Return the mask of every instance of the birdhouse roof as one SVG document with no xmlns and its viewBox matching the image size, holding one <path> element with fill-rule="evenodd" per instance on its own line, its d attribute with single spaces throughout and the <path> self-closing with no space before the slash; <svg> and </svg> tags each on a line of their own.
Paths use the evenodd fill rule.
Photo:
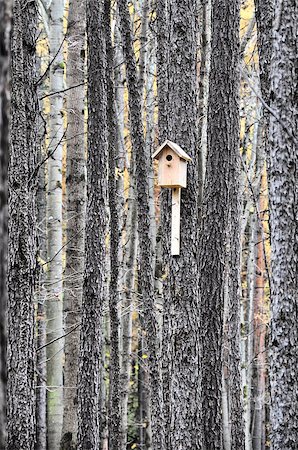
<svg viewBox="0 0 298 450">
<path fill-rule="evenodd" d="M 161 153 L 165 147 L 170 147 L 180 158 L 185 160 L 186 161 L 191 161 L 191 159 L 187 153 L 177 144 L 169 140 L 166 140 L 154 153 L 152 156 L 153 159 L 159 159 Z"/>
</svg>

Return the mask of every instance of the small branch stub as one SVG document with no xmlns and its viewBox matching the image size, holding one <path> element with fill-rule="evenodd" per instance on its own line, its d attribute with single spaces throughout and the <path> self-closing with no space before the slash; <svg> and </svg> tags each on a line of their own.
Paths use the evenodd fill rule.
<svg viewBox="0 0 298 450">
<path fill-rule="evenodd" d="M 172 190 L 172 217 L 171 240 L 171 253 L 174 257 L 180 254 L 180 215 L 181 193 L 181 188 L 186 188 L 187 184 L 187 163 L 192 160 L 180 146 L 173 142 L 166 140 L 155 152 L 151 157 L 158 160 L 158 185 L 162 187 L 171 188 Z"/>
</svg>

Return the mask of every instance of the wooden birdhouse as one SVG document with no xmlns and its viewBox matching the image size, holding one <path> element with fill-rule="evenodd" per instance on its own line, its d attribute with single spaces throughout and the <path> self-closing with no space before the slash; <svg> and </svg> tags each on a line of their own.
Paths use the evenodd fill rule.
<svg viewBox="0 0 298 450">
<path fill-rule="evenodd" d="M 187 184 L 187 163 L 192 160 L 179 145 L 168 140 L 166 140 L 155 152 L 151 157 L 158 160 L 158 183 L 161 187 L 172 188 L 172 216 L 171 239 L 171 254 L 177 257 L 180 253 L 180 215 L 181 193 L 181 188 L 186 188 Z"/>
<path fill-rule="evenodd" d="M 182 188 L 186 188 L 187 184 L 187 162 L 192 160 L 181 147 L 175 143 L 168 140 L 166 140 L 155 152 L 151 157 L 158 160 L 158 184 L 162 187 L 175 188 L 179 187 Z"/>
</svg>

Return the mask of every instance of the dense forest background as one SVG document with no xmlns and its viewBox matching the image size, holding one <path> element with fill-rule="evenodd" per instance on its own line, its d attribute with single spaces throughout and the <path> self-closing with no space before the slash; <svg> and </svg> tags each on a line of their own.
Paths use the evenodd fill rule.
<svg viewBox="0 0 298 450">
<path fill-rule="evenodd" d="M 0 0 L 0 448 L 9 450 L 132 449 L 157 450 L 298 450 L 298 279 L 297 6 L 296 0 L 32 0 Z M 191 158 L 187 166 L 187 186 L 181 192 L 180 255 L 171 255 L 171 218 L 173 190 L 158 186 L 157 165 L 151 154 L 167 139 L 179 145 Z"/>
</svg>

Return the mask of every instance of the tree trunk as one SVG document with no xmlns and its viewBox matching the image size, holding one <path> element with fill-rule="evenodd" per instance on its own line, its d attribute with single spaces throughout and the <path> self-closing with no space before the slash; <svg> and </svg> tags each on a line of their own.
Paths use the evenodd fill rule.
<svg viewBox="0 0 298 450">
<path fill-rule="evenodd" d="M 198 31 L 197 2 L 171 0 L 167 6 L 162 2 L 163 7 L 158 8 L 159 21 L 164 20 L 170 30 L 165 30 L 166 35 L 162 37 L 163 25 L 159 22 L 158 34 L 159 44 L 158 56 L 159 96 L 159 127 L 160 139 L 168 138 L 182 146 L 193 159 L 188 165 L 187 189 L 182 190 L 181 207 L 181 248 L 179 257 L 171 257 L 169 245 L 171 200 L 169 193 L 165 192 L 162 199 L 163 256 L 166 274 L 169 270 L 164 286 L 164 311 L 163 352 L 165 356 L 163 364 L 167 448 L 174 450 L 201 448 L 200 416 L 199 342 L 198 337 L 199 326 L 197 282 L 197 233 L 199 221 L 199 209 L 201 201 L 201 179 L 202 175 L 201 158 L 199 151 L 197 120 L 197 49 Z M 160 54 L 164 47 L 165 55 Z"/>
<path fill-rule="evenodd" d="M 162 415 L 162 399 L 161 382 L 159 366 L 159 352 L 158 333 L 156 316 L 154 296 L 153 259 L 151 238 L 150 233 L 149 182 L 148 178 L 149 174 L 149 162 L 146 156 L 142 120 L 141 108 L 142 102 L 141 93 L 138 88 L 137 68 L 134 54 L 130 19 L 129 12 L 126 0 L 119 0 L 118 4 L 120 20 L 120 24 L 123 46 L 123 51 L 126 62 L 126 72 L 128 83 L 130 120 L 131 128 L 132 147 L 136 160 L 136 182 L 138 217 L 139 257 L 138 286 L 142 301 L 143 322 L 143 326 L 146 331 L 146 336 L 149 355 L 149 384 L 152 412 L 152 432 L 153 448 L 157 450 L 164 448 L 164 442 L 163 427 L 159 426 Z"/>
<path fill-rule="evenodd" d="M 221 408 L 222 366 L 223 316 L 224 294 L 226 279 L 226 267 L 228 234 L 235 221 L 234 215 L 239 213 L 237 201 L 238 196 L 239 132 L 239 1 L 212 0 L 211 66 L 209 80 L 209 95 L 207 137 L 208 145 L 200 237 L 199 262 L 199 290 L 201 305 L 202 369 L 202 374 L 203 442 L 203 448 L 207 450 L 222 448 L 222 413 Z M 231 273 L 236 287 L 239 274 Z M 235 263 L 238 272 L 238 251 Z M 239 232 L 237 224 L 236 239 Z"/>
<path fill-rule="evenodd" d="M 7 296 L 6 276 L 7 256 L 7 191 L 7 181 L 9 142 L 9 73 L 10 55 L 9 42 L 11 23 L 11 0 L 0 1 L 0 40 L 1 44 L 0 49 L 0 262 L 0 358 L 0 448 L 5 448 L 6 432 L 6 320 Z"/>
<path fill-rule="evenodd" d="M 63 273 L 62 247 L 63 243 L 62 222 L 62 159 L 63 151 L 62 140 L 64 136 L 63 111 L 63 94 L 60 92 L 50 97 L 49 144 L 48 151 L 50 155 L 47 168 L 48 172 L 47 189 L 47 255 L 48 261 L 47 286 L 47 302 L 46 306 L 47 322 L 47 344 L 58 338 L 54 343 L 47 346 L 47 440 L 49 450 L 56 450 L 60 446 L 63 418 L 63 349 L 64 343 L 62 338 L 63 332 L 63 319 L 62 315 L 63 303 L 63 285 L 62 281 Z M 50 71 L 50 93 L 62 91 L 63 87 L 63 79 L 64 67 L 62 42 L 63 44 L 63 24 L 64 4 L 59 0 L 52 0 L 49 10 L 50 34 L 49 38 L 51 66 Z"/>
<path fill-rule="evenodd" d="M 114 63 L 114 52 L 112 44 L 111 28 L 110 24 L 111 20 L 111 4 L 110 0 L 105 0 L 105 23 L 107 62 L 107 111 L 108 133 L 109 173 L 109 181 L 108 185 L 109 191 L 110 227 L 110 273 L 109 296 L 110 330 L 110 355 L 109 378 L 109 407 L 108 411 L 109 445 L 110 450 L 121 450 L 121 432 L 120 387 L 120 330 L 119 307 L 120 303 L 119 288 L 120 258 L 120 254 L 121 232 L 119 224 L 119 213 L 116 178 L 116 156 L 117 142 L 116 121 L 115 102 L 114 73 L 113 69 Z"/>
<path fill-rule="evenodd" d="M 121 309 L 121 371 L 120 376 L 121 416 L 121 449 L 126 450 L 127 446 L 128 416 L 128 402 L 130 387 L 131 359 L 132 335 L 132 309 L 133 291 L 135 283 L 136 257 L 137 235 L 137 216 L 135 192 L 135 170 L 134 155 L 132 151 L 130 163 L 128 170 L 129 174 L 129 189 L 128 196 L 126 200 L 127 205 L 126 214 L 125 241 L 122 252 L 122 277 L 121 290 L 122 294 Z M 121 37 L 119 29 L 119 16 L 117 13 L 117 21 L 115 31 L 115 42 L 114 46 L 115 50 L 115 91 L 117 111 L 118 139 L 117 143 L 118 153 L 118 164 L 119 174 L 117 186 L 117 191 L 119 206 L 119 220 L 122 229 L 124 222 L 123 218 L 124 204 L 124 172 L 126 157 L 125 153 L 126 151 L 124 141 L 124 111 L 125 107 L 124 100 L 124 84 L 125 80 L 122 67 L 123 59 L 121 44 Z"/>
<path fill-rule="evenodd" d="M 227 321 L 228 331 L 228 344 L 229 348 L 228 363 L 229 379 L 228 383 L 229 397 L 229 414 L 231 426 L 231 449 L 244 450 L 245 446 L 245 430 L 243 416 L 243 406 L 242 397 L 240 339 L 240 312 L 241 290 L 241 214 L 240 183 L 240 151 L 238 146 L 238 152 L 235 151 L 234 157 L 232 161 L 234 170 L 231 169 L 230 177 L 231 181 L 229 197 L 230 205 L 229 255 L 228 284 L 228 317 Z"/>
<path fill-rule="evenodd" d="M 270 360 L 271 400 L 271 420 L 272 432 L 271 441 L 272 449 L 292 450 L 297 447 L 298 425 L 298 373 L 297 356 L 298 334 L 298 230 L 297 225 L 298 207 L 297 198 L 298 194 L 297 175 L 298 157 L 297 134 L 298 116 L 297 103 L 297 74 L 295 70 L 297 59 L 297 7 L 294 0 L 285 0 L 281 2 L 276 2 L 274 11 L 275 17 L 273 28 L 273 49 L 271 71 L 271 107 L 274 113 L 270 117 L 270 128 L 269 132 L 270 146 L 270 179 L 269 188 L 270 200 L 271 256 L 272 277 L 271 284 L 271 337 Z"/>
<path fill-rule="evenodd" d="M 100 448 L 102 430 L 100 414 L 102 410 L 100 395 L 100 367 L 103 342 L 102 333 L 102 311 L 105 294 L 105 249 L 108 218 L 107 214 L 108 154 L 108 136 L 106 110 L 107 101 L 106 82 L 106 49 L 104 25 L 104 0 L 87 0 L 87 7 L 88 77 L 88 148 L 87 171 L 87 199 L 85 245 L 85 267 L 82 303 L 82 315 L 78 380 L 78 449 L 83 450 Z"/>
<path fill-rule="evenodd" d="M 14 20 L 13 24 L 11 48 L 12 61 L 11 68 L 12 83 L 11 110 L 11 143 L 9 177 L 9 200 L 8 279 L 8 357 L 7 366 L 8 372 L 7 399 L 8 433 L 7 450 L 19 449 L 30 450 L 34 449 L 35 433 L 35 409 L 34 376 L 35 355 L 34 348 L 34 293 L 36 262 L 35 189 L 35 180 L 32 175 L 36 164 L 36 145 L 37 113 L 35 51 L 37 32 L 37 12 L 35 3 L 31 3 L 21 0 L 15 0 L 13 10 Z"/>
<path fill-rule="evenodd" d="M 63 423 L 61 447 L 66 450 L 76 448 L 77 440 L 77 376 L 79 345 L 79 330 L 78 326 L 81 316 L 81 308 L 84 262 L 84 241 L 86 182 L 85 177 L 85 128 L 84 124 L 85 80 L 85 2 L 80 0 L 71 0 L 69 4 L 67 39 L 68 44 L 67 67 L 67 87 L 72 88 L 67 94 L 67 153 L 66 166 L 66 212 L 67 232 L 66 265 L 64 275 L 64 292 L 63 307 L 66 333 L 71 332 L 65 339 L 64 386 L 64 402 Z"/>
<path fill-rule="evenodd" d="M 36 344 L 37 352 L 36 369 L 37 373 L 36 382 L 36 439 L 35 450 L 46 450 L 47 440 L 46 413 L 46 401 L 47 391 L 46 387 L 47 383 L 46 376 L 46 313 L 45 309 L 46 293 L 45 285 L 46 277 L 45 269 L 46 265 L 44 264 L 47 258 L 46 245 L 46 199 L 45 168 L 43 164 L 39 170 L 39 181 L 37 195 L 37 214 L 38 236 L 38 256 L 40 264 L 39 271 L 39 283 L 37 293 L 37 333 Z M 44 158 L 41 145 L 39 145 L 39 162 Z"/>
<path fill-rule="evenodd" d="M 259 61 L 260 83 L 262 96 L 268 106 L 270 103 L 270 74 L 272 51 L 272 31 L 274 15 L 274 0 L 255 0 L 255 11 L 257 27 L 257 37 Z M 264 144 L 266 151 L 268 178 L 268 185 L 270 182 L 270 170 L 269 143 L 269 125 L 270 117 L 269 112 L 265 107 L 263 110 L 264 121 L 263 122 Z"/>
<path fill-rule="evenodd" d="M 251 215 L 250 224 L 250 229 L 248 241 L 248 250 L 247 273 L 247 289 L 248 291 L 247 300 L 246 323 L 247 321 L 246 333 L 247 337 L 246 344 L 246 361 L 245 359 L 246 369 L 245 402 L 244 414 L 245 424 L 245 450 L 251 450 L 252 446 L 251 425 L 251 420 L 252 400 L 253 396 L 252 389 L 252 375 L 253 353 L 253 338 L 254 334 L 253 321 L 254 301 L 255 283 L 255 264 L 256 254 L 255 245 L 257 237 L 256 214 L 255 212 Z"/>
</svg>

